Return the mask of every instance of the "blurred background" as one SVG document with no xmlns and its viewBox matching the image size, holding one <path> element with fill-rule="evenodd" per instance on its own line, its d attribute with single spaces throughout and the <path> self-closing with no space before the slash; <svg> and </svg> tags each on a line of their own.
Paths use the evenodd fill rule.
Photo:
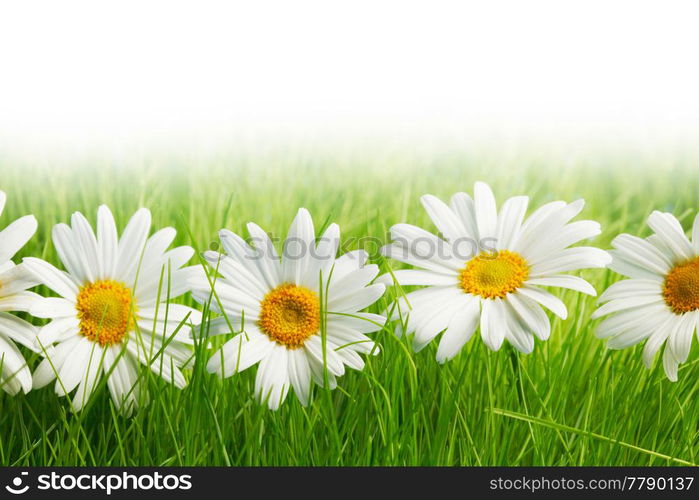
<svg viewBox="0 0 699 500">
<path fill-rule="evenodd" d="M 127 164 L 131 155 L 208 155 L 220 151 L 250 154 L 275 148 L 318 151 L 369 150 L 431 153 L 449 148 L 488 151 L 495 155 L 546 151 L 553 162 L 601 151 L 613 154 L 683 156 L 694 149 L 699 137 L 699 89 L 697 3 L 689 1 L 512 0 L 474 1 L 366 1 L 340 2 L 315 0 L 236 2 L 197 1 L 101 2 L 74 0 L 61 1 L 4 2 L 0 8 L 0 153 L 6 159 L 65 161 L 66 165 L 92 155 Z"/>
</svg>

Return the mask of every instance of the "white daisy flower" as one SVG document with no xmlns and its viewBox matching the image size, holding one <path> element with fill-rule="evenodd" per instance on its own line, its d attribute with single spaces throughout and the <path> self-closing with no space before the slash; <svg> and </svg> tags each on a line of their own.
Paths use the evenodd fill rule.
<svg viewBox="0 0 699 500">
<path fill-rule="evenodd" d="M 36 335 L 36 327 L 8 313 L 12 311 L 27 311 L 39 296 L 26 290 L 36 285 L 36 281 L 27 273 L 22 265 L 15 265 L 11 259 L 27 242 L 34 234 L 37 228 L 36 218 L 31 214 L 16 220 L 0 232 L 0 387 L 10 394 L 15 395 L 21 390 L 27 393 L 32 389 L 31 373 L 22 354 L 14 343 L 34 349 L 34 343 Z M 0 190 L 0 215 L 5 207 L 6 195 Z"/>
<path fill-rule="evenodd" d="M 546 341 L 550 334 L 550 322 L 541 305 L 563 319 L 568 316 L 564 302 L 539 286 L 563 287 L 592 295 L 597 293 L 589 283 L 578 277 L 560 274 L 582 268 L 603 267 L 610 261 L 610 256 L 599 248 L 568 246 L 599 234 L 601 225 L 593 221 L 568 222 L 585 206 L 583 199 L 570 203 L 556 201 L 543 205 L 524 220 L 529 198 L 520 195 L 506 200 L 498 213 L 494 196 L 488 184 L 476 182 L 473 199 L 465 193 L 455 193 L 449 206 L 434 196 L 426 195 L 421 198 L 422 204 L 440 233 L 441 238 L 410 224 L 397 224 L 391 228 L 392 243 L 382 249 L 384 255 L 419 268 L 420 270 L 399 270 L 381 277 L 379 282 L 428 286 L 400 298 L 390 319 L 407 319 L 407 333 L 414 332 L 413 347 L 418 352 L 443 331 L 436 357 L 440 364 L 455 357 L 480 325 L 481 338 L 491 350 L 498 351 L 506 338 L 520 352 L 530 353 L 534 346 L 534 336 Z"/>
<path fill-rule="evenodd" d="M 239 333 L 216 351 L 207 364 L 208 371 L 226 378 L 259 363 L 254 391 L 260 402 L 267 402 L 270 409 L 276 410 L 285 399 L 290 385 L 303 405 L 308 404 L 312 380 L 322 386 L 326 376 L 331 389 L 336 386 L 336 377 L 344 375 L 345 365 L 358 370 L 363 370 L 364 362 L 359 354 L 378 353 L 378 347 L 364 334 L 380 330 L 386 321 L 383 316 L 360 311 L 377 301 L 384 294 L 385 286 L 381 284 L 370 284 L 378 273 L 377 265 L 364 265 L 367 254 L 359 249 L 336 258 L 340 237 L 339 226 L 331 224 L 316 245 L 314 228 L 310 213 L 302 208 L 295 217 L 284 245 L 283 259 L 278 256 L 268 235 L 258 226 L 250 222 L 247 226 L 252 245 L 228 230 L 221 230 L 219 234 L 226 255 L 208 250 L 203 257 L 223 276 L 214 279 L 214 295 L 206 278 L 200 277 L 192 282 L 193 298 L 223 315 L 209 321 L 208 335 Z M 325 327 L 325 343 L 321 332 L 323 323 Z"/>
<path fill-rule="evenodd" d="M 186 322 L 198 323 L 201 315 L 192 308 L 168 302 L 188 291 L 187 281 L 201 266 L 183 267 L 193 254 L 193 248 L 182 246 L 168 250 L 176 235 L 174 228 L 161 229 L 148 238 L 152 217 L 147 209 L 139 209 L 131 219 L 119 240 L 112 213 L 105 205 L 98 208 L 96 236 L 86 218 L 79 211 L 73 214 L 70 226 L 63 224 L 54 225 L 52 236 L 57 253 L 67 272 L 63 272 L 47 262 L 36 258 L 24 258 L 24 265 L 37 279 L 61 297 L 42 298 L 29 309 L 32 315 L 53 320 L 39 331 L 37 342 L 45 357 L 34 373 L 33 386 L 37 388 L 45 386 L 57 377 L 54 391 L 61 397 L 77 389 L 71 399 L 72 408 L 77 412 L 84 406 L 103 375 L 108 374 L 107 384 L 115 405 L 127 416 L 148 397 L 142 389 L 144 380 L 138 369 L 139 363 L 148 366 L 151 370 L 180 389 L 187 383 L 180 369 L 192 358 Z"/>
<path fill-rule="evenodd" d="M 599 303 L 604 303 L 593 315 L 593 319 L 611 315 L 599 324 L 596 332 L 599 337 L 608 339 L 607 344 L 610 349 L 621 349 L 632 346 L 647 339 L 643 352 L 643 361 L 649 369 L 657 353 L 664 345 L 663 360 L 664 371 L 670 380 L 677 381 L 678 366 L 687 360 L 691 347 L 693 336 L 699 322 L 699 215 L 695 218 L 691 243 L 686 236 L 681 224 L 672 214 L 655 211 L 648 217 L 648 224 L 655 233 L 646 239 L 622 233 L 613 240 L 611 269 L 629 278 L 613 284 L 599 298 Z"/>
</svg>

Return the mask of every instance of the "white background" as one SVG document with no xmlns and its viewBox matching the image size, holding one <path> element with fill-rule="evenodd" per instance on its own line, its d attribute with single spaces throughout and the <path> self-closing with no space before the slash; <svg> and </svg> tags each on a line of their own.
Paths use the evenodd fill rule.
<svg viewBox="0 0 699 500">
<path fill-rule="evenodd" d="M 548 141 L 581 140 L 622 141 L 641 144 L 689 141 L 699 137 L 699 10 L 693 1 L 536 0 L 444 1 L 310 1 L 306 0 L 226 2 L 203 1 L 22 1 L 5 1 L 0 8 L 0 139 L 4 145 L 40 146 L 169 142 L 180 145 L 205 138 L 210 141 L 319 138 L 384 137 L 388 139 L 433 140 L 442 137 L 472 140 L 496 137 L 538 137 Z"/>
</svg>

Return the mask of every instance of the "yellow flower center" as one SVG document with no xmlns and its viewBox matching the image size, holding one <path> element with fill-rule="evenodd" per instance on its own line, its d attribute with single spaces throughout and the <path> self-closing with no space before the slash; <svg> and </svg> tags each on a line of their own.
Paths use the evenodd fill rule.
<svg viewBox="0 0 699 500">
<path fill-rule="evenodd" d="M 307 339 L 318 331 L 320 326 L 320 303 L 316 293 L 304 287 L 291 284 L 283 284 L 266 294 L 261 304 L 261 311 L 259 321 L 260 328 L 273 340 L 291 349 L 301 347 Z"/>
<path fill-rule="evenodd" d="M 693 311 L 699 309 L 699 257 L 676 266 L 670 271 L 666 277 L 663 289 L 663 295 L 667 304 L 675 314 L 680 314 Z"/>
<path fill-rule="evenodd" d="M 464 292 L 474 295 L 478 295 L 484 298 L 503 298 L 520 287 L 529 275 L 529 267 L 526 262 L 519 254 L 506 250 L 493 253 L 483 252 L 468 262 L 460 274 L 460 285 Z"/>
<path fill-rule="evenodd" d="M 110 280 L 102 280 L 82 286 L 78 294 L 76 307 L 80 324 L 80 333 L 93 342 L 98 342 L 102 345 L 109 345 L 121 342 L 126 334 L 134 325 L 134 311 L 132 307 L 133 301 L 130 289 L 118 282 Z"/>
</svg>

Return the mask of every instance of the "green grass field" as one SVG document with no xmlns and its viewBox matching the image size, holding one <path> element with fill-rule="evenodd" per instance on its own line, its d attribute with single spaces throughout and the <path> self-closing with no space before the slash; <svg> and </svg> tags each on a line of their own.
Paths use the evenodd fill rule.
<svg viewBox="0 0 699 500">
<path fill-rule="evenodd" d="M 594 335 L 595 322 L 589 320 L 596 298 L 557 290 L 570 309 L 567 321 L 552 318 L 551 340 L 537 344 L 532 355 L 521 355 L 507 344 L 498 352 L 490 352 L 476 335 L 457 358 L 442 367 L 435 362 L 436 343 L 414 355 L 409 340 L 396 338 L 388 329 L 375 334 L 384 351 L 368 360 L 364 372 L 348 371 L 333 393 L 315 387 L 311 404 L 304 409 L 292 394 L 277 413 L 253 401 L 254 368 L 224 381 L 206 372 L 201 362 L 188 374 L 189 386 L 181 391 L 151 377 L 152 403 L 127 420 L 115 412 L 105 387 L 95 396 L 94 404 L 81 414 L 71 414 L 66 399 L 55 396 L 52 386 L 13 398 L 0 391 L 0 465 L 682 465 L 699 463 L 699 359 L 696 344 L 676 383 L 667 382 L 659 362 L 650 372 L 641 363 L 641 346 L 623 351 L 609 351 Z M 283 237 L 299 205 L 310 209 L 318 229 L 328 219 L 340 224 L 344 241 L 371 235 L 386 243 L 389 226 L 406 221 L 435 231 L 418 201 L 421 194 L 432 193 L 445 199 L 458 190 L 471 192 L 475 179 L 491 183 L 499 203 L 512 194 L 529 194 L 531 208 L 549 200 L 585 198 L 587 203 L 581 217 L 601 221 L 604 234 L 592 243 L 605 248 L 618 232 L 647 235 L 644 220 L 653 208 L 674 212 L 688 229 L 699 206 L 699 169 L 688 158 L 631 159 L 603 155 L 565 163 L 532 154 L 507 160 L 457 152 L 436 155 L 324 153 L 316 155 L 280 151 L 264 155 L 246 155 L 133 162 L 121 167 L 92 160 L 68 170 L 61 163 L 40 165 L 0 158 L 0 187 L 9 197 L 0 228 L 22 214 L 35 213 L 40 230 L 18 256 L 40 256 L 59 265 L 50 240 L 51 227 L 79 209 L 93 222 L 99 203 L 110 205 L 120 230 L 139 205 L 152 209 L 154 227 L 173 226 L 179 231 L 176 243 L 191 245 L 201 251 L 211 246 L 222 226 L 244 235 L 245 222 L 254 221 L 272 233 Z M 618 277 L 608 270 L 591 270 L 581 273 L 600 291 Z M 391 290 L 373 310 L 377 312 L 389 305 L 395 294 Z M 39 359 L 26 351 L 32 368 Z"/>
</svg>

